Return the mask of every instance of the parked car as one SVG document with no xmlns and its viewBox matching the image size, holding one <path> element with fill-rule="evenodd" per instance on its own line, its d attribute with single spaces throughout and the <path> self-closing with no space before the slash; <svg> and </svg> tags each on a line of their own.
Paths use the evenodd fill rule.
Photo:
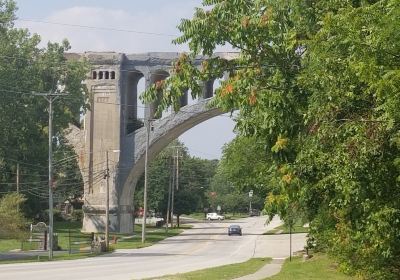
<svg viewBox="0 0 400 280">
<path fill-rule="evenodd" d="M 206 219 L 209 220 L 224 220 L 224 216 L 220 215 L 218 215 L 218 214 L 214 212 L 215 213 L 207 213 Z"/>
<path fill-rule="evenodd" d="M 236 234 L 242 236 L 242 230 L 240 226 L 238 225 L 230 225 L 228 229 L 228 235 L 230 236 Z"/>
</svg>

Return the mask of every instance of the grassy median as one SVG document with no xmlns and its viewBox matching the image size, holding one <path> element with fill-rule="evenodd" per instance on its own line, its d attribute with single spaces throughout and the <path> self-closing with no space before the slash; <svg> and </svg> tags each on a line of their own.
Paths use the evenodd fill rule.
<svg viewBox="0 0 400 280">
<path fill-rule="evenodd" d="M 288 226 L 287 226 L 283 224 L 266 232 L 265 235 L 276 234 L 289 234 L 290 231 Z M 300 233 L 307 233 L 309 232 L 309 228 L 308 227 L 304 227 L 303 223 L 299 222 L 298 222 L 292 226 L 292 232 L 293 234 Z"/>
<path fill-rule="evenodd" d="M 244 262 L 235 264 L 227 265 L 206 269 L 185 273 L 165 276 L 161 277 L 149 278 L 150 279 L 178 280 L 205 280 L 203 279 L 212 280 L 225 280 L 232 279 L 246 275 L 254 273 L 272 260 L 269 258 L 254 258 Z"/>
<path fill-rule="evenodd" d="M 337 265 L 327 255 L 323 254 L 316 254 L 310 260 L 304 261 L 299 257 L 293 258 L 291 262 L 287 259 L 283 265 L 282 269 L 280 273 L 274 276 L 264 279 L 267 280 L 293 280 L 291 279 L 300 280 L 348 280 L 353 278 L 344 274 L 337 269 Z"/>
</svg>

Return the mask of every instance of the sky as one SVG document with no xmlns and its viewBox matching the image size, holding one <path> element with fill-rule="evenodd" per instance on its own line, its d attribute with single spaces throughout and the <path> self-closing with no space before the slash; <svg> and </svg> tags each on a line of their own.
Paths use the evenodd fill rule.
<svg viewBox="0 0 400 280">
<path fill-rule="evenodd" d="M 16 26 L 29 29 L 33 33 L 41 35 L 43 47 L 48 41 L 59 42 L 67 38 L 71 45 L 71 52 L 98 51 L 110 51 L 128 53 L 163 52 L 175 52 L 188 51 L 187 46 L 176 46 L 170 42 L 180 34 L 177 26 L 182 18 L 192 18 L 194 7 L 201 7 L 201 0 L 120 0 L 116 1 L 104 0 L 16 0 L 18 8 Z M 202 158 L 213 159 L 220 158 L 222 146 L 235 137 L 233 131 L 234 123 L 228 116 L 219 116 L 198 125 L 179 137 L 189 149 L 190 154 Z M 216 51 L 230 51 L 229 46 L 222 46 Z M 144 34 L 139 32 L 154 33 L 152 34 Z"/>
</svg>

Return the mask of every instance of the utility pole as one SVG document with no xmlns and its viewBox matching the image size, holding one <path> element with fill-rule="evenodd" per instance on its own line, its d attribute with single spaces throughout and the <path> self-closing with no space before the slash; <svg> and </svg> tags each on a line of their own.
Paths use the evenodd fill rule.
<svg viewBox="0 0 400 280">
<path fill-rule="evenodd" d="M 19 163 L 17 163 L 17 169 L 16 173 L 17 171 L 16 178 L 16 191 L 18 195 L 19 192 L 19 178 L 20 180 L 19 175 Z M 19 203 L 17 206 L 17 211 L 19 211 Z"/>
<path fill-rule="evenodd" d="M 171 158 L 169 158 L 169 164 L 171 171 L 169 181 L 168 199 L 167 208 L 166 225 L 166 232 L 168 232 L 169 223 L 170 219 L 171 207 L 171 193 L 173 185 L 172 184 L 172 179 L 174 175 L 173 171 L 172 162 Z"/>
<path fill-rule="evenodd" d="M 292 260 L 292 223 L 290 223 L 289 228 L 290 244 L 290 253 L 289 251 L 290 255 L 290 263 Z"/>
<path fill-rule="evenodd" d="M 106 150 L 106 171 L 105 175 L 106 179 L 106 217 L 105 234 L 106 250 L 108 253 L 109 247 L 109 179 L 110 175 L 109 168 L 109 163 L 108 150 Z"/>
<path fill-rule="evenodd" d="M 251 217 L 252 213 L 252 204 L 253 190 L 250 190 L 249 195 L 249 214 Z"/>
<path fill-rule="evenodd" d="M 143 200 L 144 202 L 144 206 L 142 224 L 142 243 L 145 243 L 146 233 L 146 229 L 147 209 L 147 199 L 148 179 L 148 151 L 149 147 L 150 129 L 150 124 L 151 120 L 146 118 L 145 122 L 146 128 L 146 142 L 145 157 L 145 161 L 144 182 L 144 196 Z"/>
<path fill-rule="evenodd" d="M 175 180 L 175 172 L 176 162 L 176 158 L 177 157 L 173 156 L 172 177 L 171 194 L 171 228 L 173 228 L 173 223 L 174 205 L 174 198 Z"/>
<path fill-rule="evenodd" d="M 180 158 L 179 152 L 180 146 L 175 146 L 176 150 L 176 154 L 177 155 L 173 156 L 174 161 L 172 173 L 173 174 L 171 202 L 171 227 L 173 227 L 174 206 L 174 202 L 175 190 L 179 190 L 179 156 Z"/>
<path fill-rule="evenodd" d="M 16 182 L 16 192 L 19 193 L 19 178 L 20 180 L 19 175 L 19 171 L 20 171 L 19 167 L 19 163 L 17 163 L 17 167 Z"/>
<path fill-rule="evenodd" d="M 104 179 L 106 179 L 106 211 L 105 215 L 106 215 L 105 229 L 105 233 L 106 251 L 110 250 L 109 249 L 109 227 L 110 223 L 109 208 L 110 203 L 109 200 L 109 180 L 110 176 L 109 159 L 109 150 L 106 150 L 105 157 L 106 155 L 106 168 L 104 176 Z M 119 152 L 119 150 L 112 150 L 112 152 Z"/>
<path fill-rule="evenodd" d="M 176 167 L 176 190 L 179 190 L 179 148 L 177 148 L 176 153 L 176 160 L 177 158 Z"/>
<path fill-rule="evenodd" d="M 48 230 L 49 236 L 48 242 L 49 254 L 49 260 L 53 260 L 53 171 L 52 160 L 53 154 L 52 149 L 53 127 L 53 103 L 58 97 L 62 96 L 66 96 L 66 94 L 62 94 L 63 89 L 61 87 L 57 89 L 59 93 L 52 92 L 46 93 L 33 93 L 33 95 L 38 96 L 42 96 L 48 101 L 49 105 L 48 112 L 49 116 L 48 125 L 49 126 L 48 131 L 48 180 L 49 202 L 49 232 Z"/>
</svg>

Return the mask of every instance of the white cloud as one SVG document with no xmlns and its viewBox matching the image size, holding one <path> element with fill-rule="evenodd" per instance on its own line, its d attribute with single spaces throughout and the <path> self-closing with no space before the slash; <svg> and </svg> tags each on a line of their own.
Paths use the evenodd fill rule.
<svg viewBox="0 0 400 280">
<path fill-rule="evenodd" d="M 182 51 L 185 47 L 172 45 L 171 41 L 174 37 L 150 35 L 126 32 L 122 32 L 100 29 L 107 28 L 140 31 L 145 32 L 171 34 L 178 34 L 176 27 L 181 17 L 190 17 L 191 9 L 174 9 L 173 13 L 170 8 L 166 8 L 155 11 L 150 14 L 138 11 L 132 14 L 120 9 L 107 9 L 100 7 L 89 7 L 77 6 L 57 11 L 42 20 L 43 21 L 78 25 L 99 27 L 99 29 L 95 29 L 67 26 L 36 22 L 19 21 L 17 26 L 29 28 L 33 33 L 37 33 L 42 36 L 43 45 L 50 41 L 60 42 L 66 37 L 72 45 L 72 51 L 78 52 L 89 51 L 111 51 L 131 53 L 139 52 L 160 51 Z"/>
</svg>

